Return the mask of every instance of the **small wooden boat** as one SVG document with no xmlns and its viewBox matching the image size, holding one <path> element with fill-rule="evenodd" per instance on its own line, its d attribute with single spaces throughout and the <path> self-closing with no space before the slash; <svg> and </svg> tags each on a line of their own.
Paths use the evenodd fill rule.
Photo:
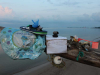
<svg viewBox="0 0 100 75">
<path fill-rule="evenodd" d="M 85 48 L 84 49 L 85 45 L 84 47 L 83 44 L 78 45 L 80 44 L 78 43 L 73 42 L 75 43 L 70 46 L 72 47 L 67 49 L 67 53 L 57 54 L 55 55 L 58 55 L 67 59 L 68 59 L 78 62 L 82 63 L 93 66 L 98 67 L 100 67 L 100 47 L 97 49 L 92 49 L 90 45 L 89 43 L 85 44 L 86 46 L 88 44 L 90 47 L 89 47 L 87 52 Z M 70 41 L 72 40 L 67 40 Z M 79 53 L 82 52 L 81 54 Z M 99 42 L 100 44 L 100 41 Z M 79 46 L 80 46 L 80 47 L 79 48 Z M 83 53 L 83 54 L 82 55 L 82 53 Z M 80 55 L 79 56 L 79 54 L 80 54 Z"/>
</svg>

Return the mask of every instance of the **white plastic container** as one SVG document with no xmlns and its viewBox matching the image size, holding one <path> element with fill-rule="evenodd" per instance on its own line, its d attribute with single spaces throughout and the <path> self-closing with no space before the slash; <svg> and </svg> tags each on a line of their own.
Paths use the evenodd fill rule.
<svg viewBox="0 0 100 75">
<path fill-rule="evenodd" d="M 47 35 L 46 38 L 47 52 L 47 54 L 56 54 L 63 53 L 67 53 L 67 39 L 68 38 L 59 36 L 56 38 L 57 37 L 52 37 L 52 35 Z"/>
</svg>

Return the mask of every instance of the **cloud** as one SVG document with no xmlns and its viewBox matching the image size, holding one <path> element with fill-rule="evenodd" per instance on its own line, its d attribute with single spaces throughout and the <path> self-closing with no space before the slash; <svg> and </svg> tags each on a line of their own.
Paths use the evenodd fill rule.
<svg viewBox="0 0 100 75">
<path fill-rule="evenodd" d="M 81 2 L 64 2 L 61 4 L 68 5 L 77 5 Z"/>
<path fill-rule="evenodd" d="M 73 5 L 76 5 L 80 3 L 80 2 L 73 1 L 67 0 L 47 0 L 47 2 L 49 2 L 51 4 L 59 6 L 66 5 L 71 5 L 69 6 Z"/>
<path fill-rule="evenodd" d="M 85 0 L 48 0 L 46 1 L 55 6 L 68 6 L 71 7 L 69 6 L 74 7 L 80 8 L 78 7 L 85 8 L 93 8 L 93 7 L 97 8 L 98 7 L 100 2 L 99 1 L 95 1 Z"/>
<path fill-rule="evenodd" d="M 100 12 L 98 13 L 93 13 L 91 17 L 94 21 L 96 21 L 100 22 Z"/>
<path fill-rule="evenodd" d="M 45 9 L 41 11 L 54 11 L 58 9 L 55 8 L 53 9 Z"/>
<path fill-rule="evenodd" d="M 78 17 L 78 21 L 85 22 L 95 21 L 96 22 L 100 22 L 100 12 L 96 13 L 91 14 L 93 15 L 83 14 L 82 16 Z"/>
<path fill-rule="evenodd" d="M 40 19 L 41 17 L 41 16 L 37 14 L 36 16 L 35 14 L 35 19 Z"/>
<path fill-rule="evenodd" d="M 10 16 L 14 16 L 13 11 L 13 10 L 8 7 L 5 7 L 5 8 L 0 5 L 0 17 L 5 17 Z"/>
<path fill-rule="evenodd" d="M 88 2 L 88 4 L 92 4 L 94 2 Z"/>
<path fill-rule="evenodd" d="M 52 4 L 54 3 L 50 0 L 47 0 L 47 3 L 48 1 L 51 5 Z"/>
<path fill-rule="evenodd" d="M 91 19 L 90 15 L 86 14 L 81 15 L 83 16 L 78 17 L 78 21 L 84 22 L 91 21 Z"/>
</svg>

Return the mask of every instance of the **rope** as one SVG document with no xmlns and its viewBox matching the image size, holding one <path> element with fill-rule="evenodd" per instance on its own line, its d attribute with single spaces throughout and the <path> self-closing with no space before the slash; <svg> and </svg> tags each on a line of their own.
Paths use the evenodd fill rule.
<svg viewBox="0 0 100 75">
<path fill-rule="evenodd" d="M 81 51 L 79 51 L 79 53 L 76 59 L 78 61 L 79 60 L 79 56 L 82 57 L 84 56 L 84 53 Z"/>
<path fill-rule="evenodd" d="M 93 42 L 95 41 L 92 41 L 86 40 L 84 39 L 78 38 L 78 41 L 84 40 L 84 41 Z"/>
</svg>

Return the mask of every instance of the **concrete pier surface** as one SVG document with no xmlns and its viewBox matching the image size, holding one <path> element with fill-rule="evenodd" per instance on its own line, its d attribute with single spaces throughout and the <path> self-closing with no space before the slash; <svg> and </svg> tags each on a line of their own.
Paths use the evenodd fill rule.
<svg viewBox="0 0 100 75">
<path fill-rule="evenodd" d="M 51 63 L 46 63 L 37 67 L 26 70 L 15 74 L 13 75 L 100 75 L 100 68 L 95 67 L 83 64 L 69 60 L 65 59 L 63 60 L 66 62 L 66 66 L 64 68 L 60 69 L 57 68 L 52 66 Z"/>
<path fill-rule="evenodd" d="M 100 68 L 88 65 L 73 61 L 72 60 L 64 59 L 64 60 L 66 64 L 67 65 L 63 68 L 61 69 L 55 68 L 57 67 L 52 66 L 51 62 L 46 63 L 41 65 L 34 68 L 29 69 L 15 74 L 13 75 L 100 75 Z M 99 45 L 98 49 L 95 51 L 100 52 L 100 45 Z M 100 41 L 98 41 L 99 43 L 100 43 Z"/>
</svg>

